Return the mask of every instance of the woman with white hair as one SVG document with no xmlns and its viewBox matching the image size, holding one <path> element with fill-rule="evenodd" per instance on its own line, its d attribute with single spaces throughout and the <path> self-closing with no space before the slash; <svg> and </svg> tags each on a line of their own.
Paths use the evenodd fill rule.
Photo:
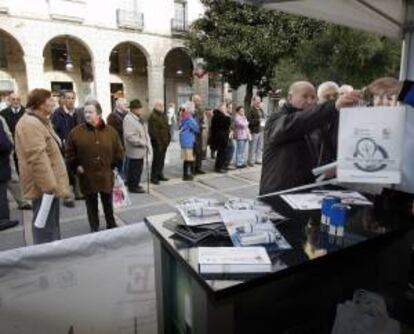
<svg viewBox="0 0 414 334">
<path fill-rule="evenodd" d="M 331 81 L 326 81 L 319 85 L 318 89 L 317 90 L 318 104 L 322 104 L 328 101 L 336 101 L 339 96 L 339 87 L 335 82 Z"/>
</svg>

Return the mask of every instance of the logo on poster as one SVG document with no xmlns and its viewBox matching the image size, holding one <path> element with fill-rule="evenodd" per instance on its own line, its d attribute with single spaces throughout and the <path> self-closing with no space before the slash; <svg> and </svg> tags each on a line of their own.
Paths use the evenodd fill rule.
<svg viewBox="0 0 414 334">
<path fill-rule="evenodd" d="M 367 137 L 361 139 L 356 143 L 356 147 L 353 156 L 355 160 L 354 165 L 359 170 L 370 173 L 379 171 L 385 169 L 387 166 L 386 160 L 388 159 L 388 154 L 384 148 L 376 143 L 374 139 Z"/>
</svg>

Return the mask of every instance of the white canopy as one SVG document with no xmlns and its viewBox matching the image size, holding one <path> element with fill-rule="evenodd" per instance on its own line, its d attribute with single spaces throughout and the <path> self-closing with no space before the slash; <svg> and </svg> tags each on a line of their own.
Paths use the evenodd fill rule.
<svg viewBox="0 0 414 334">
<path fill-rule="evenodd" d="M 406 0 L 247 0 L 246 2 L 262 6 L 269 9 L 275 9 L 290 13 L 311 17 L 346 26 L 376 33 L 394 38 L 402 38 L 402 29 L 405 19 Z"/>
</svg>

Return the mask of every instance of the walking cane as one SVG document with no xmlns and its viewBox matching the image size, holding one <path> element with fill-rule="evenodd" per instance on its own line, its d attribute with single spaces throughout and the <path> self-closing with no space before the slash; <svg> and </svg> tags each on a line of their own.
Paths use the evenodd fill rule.
<svg viewBox="0 0 414 334">
<path fill-rule="evenodd" d="M 147 179 L 147 193 L 150 194 L 150 178 L 149 161 L 149 150 L 147 147 L 146 152 L 146 163 Z"/>
</svg>

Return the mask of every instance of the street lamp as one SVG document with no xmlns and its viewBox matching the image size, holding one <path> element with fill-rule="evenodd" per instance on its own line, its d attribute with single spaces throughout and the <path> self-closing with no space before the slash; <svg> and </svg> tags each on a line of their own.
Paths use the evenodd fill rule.
<svg viewBox="0 0 414 334">
<path fill-rule="evenodd" d="M 127 74 L 131 74 L 134 71 L 131 60 L 131 55 L 130 44 L 128 44 L 128 52 L 127 65 L 125 69 L 125 70 Z"/>
<path fill-rule="evenodd" d="M 71 57 L 70 53 L 69 42 L 67 37 L 66 39 L 66 48 L 67 52 L 65 66 L 66 71 L 71 72 L 73 71 L 74 67 Z"/>
</svg>

